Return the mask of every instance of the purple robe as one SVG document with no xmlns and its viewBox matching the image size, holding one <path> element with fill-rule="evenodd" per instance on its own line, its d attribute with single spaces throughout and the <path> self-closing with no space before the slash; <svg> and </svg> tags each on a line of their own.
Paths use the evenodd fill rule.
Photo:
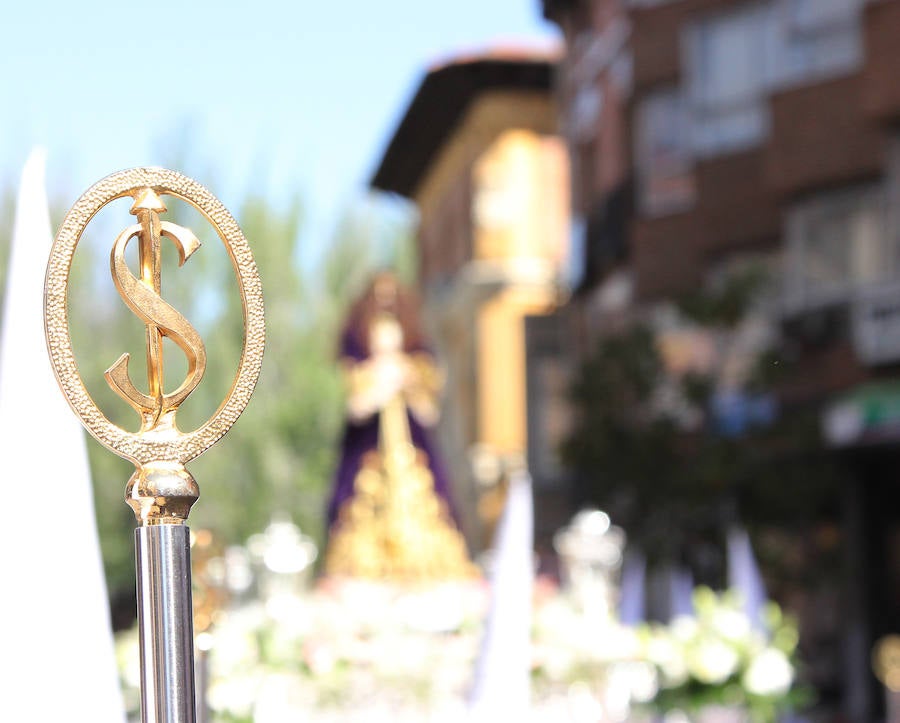
<svg viewBox="0 0 900 723">
<path fill-rule="evenodd" d="M 355 478 L 360 469 L 363 458 L 369 451 L 377 451 L 379 432 L 379 415 L 377 412 L 365 420 L 347 420 L 341 444 L 341 455 L 327 512 L 329 529 L 335 523 L 342 505 L 353 495 Z M 429 469 L 433 477 L 435 493 L 444 502 L 453 521 L 457 522 L 454 506 L 451 499 L 448 477 L 438 457 L 436 448 L 426 428 L 407 409 L 407 414 L 412 441 L 417 450 L 427 455 Z M 366 352 L 349 332 L 345 332 L 342 338 L 341 354 L 343 358 L 361 361 L 368 357 Z"/>
</svg>

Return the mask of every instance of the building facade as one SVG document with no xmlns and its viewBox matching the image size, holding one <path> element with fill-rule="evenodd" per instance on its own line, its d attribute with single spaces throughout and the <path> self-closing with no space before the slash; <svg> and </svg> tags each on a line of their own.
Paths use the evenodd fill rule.
<svg viewBox="0 0 900 723">
<path fill-rule="evenodd" d="M 555 133 L 557 110 L 550 90 L 554 57 L 514 48 L 458 59 L 428 71 L 390 141 L 372 181 L 374 187 L 413 199 L 420 213 L 418 236 L 418 280 L 429 326 L 447 372 L 447 392 L 438 434 L 450 464 L 456 501 L 470 545 L 476 552 L 489 545 L 492 528 L 502 508 L 505 472 L 524 463 L 528 446 L 526 355 L 526 319 L 551 314 L 557 306 L 561 278 L 568 259 L 568 162 L 565 146 Z"/>
<path fill-rule="evenodd" d="M 808 636 L 822 635 L 821 669 L 812 675 L 825 703 L 854 721 L 876 720 L 882 713 L 882 692 L 871 672 L 870 651 L 881 636 L 900 632 L 900 518 L 896 468 L 900 457 L 900 417 L 893 406 L 900 381 L 900 48 L 900 1 L 886 0 L 542 0 L 543 14 L 561 28 L 566 48 L 555 83 L 561 130 L 570 152 L 572 181 L 571 281 L 576 293 L 567 311 L 576 320 L 582 348 L 693 289 L 712 284 L 726 271 L 751 261 L 766 266 L 773 282 L 764 308 L 782 350 L 800 371 L 778 387 L 782 410 L 817 409 L 826 443 L 845 480 L 835 498 L 834 531 L 844 559 L 844 585 L 817 595 L 798 588 L 792 601 L 810 622 Z"/>
</svg>

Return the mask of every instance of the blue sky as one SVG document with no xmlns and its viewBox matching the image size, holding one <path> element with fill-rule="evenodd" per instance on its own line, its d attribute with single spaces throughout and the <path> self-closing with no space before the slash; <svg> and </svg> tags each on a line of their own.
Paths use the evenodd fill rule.
<svg viewBox="0 0 900 723">
<path fill-rule="evenodd" d="M 48 147 L 48 187 L 67 205 L 95 180 L 124 167 L 169 163 L 172 141 L 187 128 L 192 143 L 190 168 L 184 169 L 211 187 L 226 205 L 232 205 L 249 184 L 261 185 L 276 200 L 299 188 L 308 206 L 308 226 L 317 245 L 330 230 L 340 210 L 361 193 L 388 139 L 427 67 L 458 52 L 511 41 L 546 45 L 558 37 L 555 28 L 541 18 L 538 0 L 457 0 L 451 3 L 414 0 L 331 2 L 264 0 L 237 3 L 182 0 L 130 3 L 94 0 L 83 3 L 24 1 L 5 11 L 0 73 L 4 111 L 0 116 L 0 182 L 14 182 L 32 145 Z M 219 169 L 214 180 L 197 175 L 211 165 Z"/>
</svg>

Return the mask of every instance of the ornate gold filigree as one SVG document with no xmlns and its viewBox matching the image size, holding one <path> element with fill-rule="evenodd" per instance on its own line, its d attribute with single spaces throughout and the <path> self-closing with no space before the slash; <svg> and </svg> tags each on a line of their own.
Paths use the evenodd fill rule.
<svg viewBox="0 0 900 723">
<path fill-rule="evenodd" d="M 134 463 L 137 469 L 128 484 L 126 498 L 142 523 L 182 522 L 200 492 L 184 465 L 210 447 L 227 432 L 247 405 L 259 375 L 265 341 L 263 300 L 260 277 L 247 242 L 234 218 L 210 192 L 200 184 L 176 172 L 158 168 L 136 168 L 112 174 L 91 187 L 75 203 L 64 218 L 51 250 L 45 285 L 45 329 L 53 369 L 65 397 L 88 431 L 107 448 Z M 128 307 L 145 322 L 147 337 L 148 393 L 140 392 L 128 376 L 128 355 L 123 355 L 107 370 L 106 378 L 111 387 L 141 415 L 142 423 L 139 432 L 128 432 L 109 421 L 88 394 L 78 371 L 69 334 L 67 296 L 71 266 L 77 244 L 93 216 L 108 203 L 123 196 L 135 199 L 131 211 L 139 223 L 128 226 L 116 239 L 110 256 L 114 282 Z M 162 198 L 166 194 L 184 200 L 199 210 L 209 221 L 227 249 L 239 282 L 246 336 L 237 373 L 228 395 L 213 416 L 197 429 L 184 433 L 175 424 L 176 409 L 199 383 L 206 365 L 205 345 L 189 322 L 160 296 L 159 248 L 163 238 L 172 240 L 179 252 L 181 264 L 201 245 L 192 231 L 158 218 L 167 210 Z M 169 395 L 162 388 L 163 371 L 162 336 L 170 337 L 188 357 L 187 379 Z M 132 275 L 124 260 L 125 247 L 132 238 L 139 239 L 140 277 Z"/>
</svg>

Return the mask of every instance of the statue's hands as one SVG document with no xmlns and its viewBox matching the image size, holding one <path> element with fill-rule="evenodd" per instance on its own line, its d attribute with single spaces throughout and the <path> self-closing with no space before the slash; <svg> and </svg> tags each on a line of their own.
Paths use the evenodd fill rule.
<svg viewBox="0 0 900 723">
<path fill-rule="evenodd" d="M 349 388 L 347 403 L 350 416 L 357 421 L 367 419 L 385 407 L 390 400 L 403 393 L 413 381 L 414 371 L 407 358 L 401 354 L 378 354 L 363 362 L 358 363 L 348 368 Z"/>
<path fill-rule="evenodd" d="M 437 423 L 440 414 L 439 397 L 444 380 L 443 375 L 430 356 L 419 354 L 408 358 L 408 375 L 407 384 L 404 389 L 405 400 L 410 410 L 417 420 L 424 426 L 432 426 Z"/>
<path fill-rule="evenodd" d="M 407 359 L 401 355 L 391 354 L 376 357 L 372 359 L 374 383 L 377 388 L 377 396 L 385 403 L 402 392 L 410 384 L 412 371 Z"/>
<path fill-rule="evenodd" d="M 380 411 L 394 398 L 401 396 L 418 421 L 425 426 L 436 424 L 439 414 L 439 393 L 443 383 L 443 375 L 430 358 L 411 356 L 401 353 L 385 353 L 375 355 L 368 360 L 346 367 L 349 381 L 348 412 L 354 420 L 361 421 Z"/>
</svg>

